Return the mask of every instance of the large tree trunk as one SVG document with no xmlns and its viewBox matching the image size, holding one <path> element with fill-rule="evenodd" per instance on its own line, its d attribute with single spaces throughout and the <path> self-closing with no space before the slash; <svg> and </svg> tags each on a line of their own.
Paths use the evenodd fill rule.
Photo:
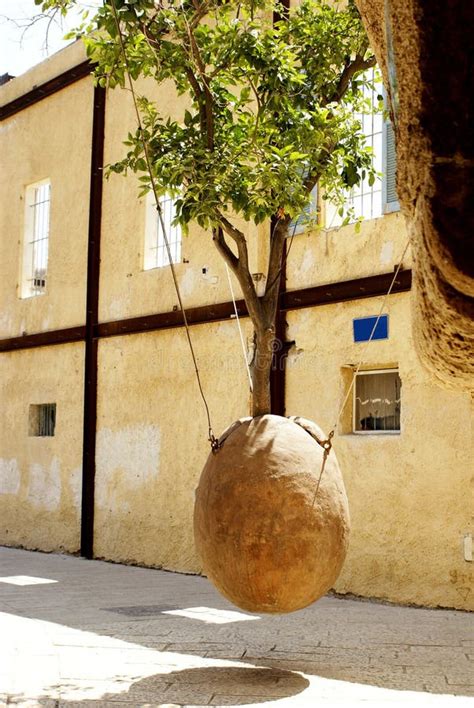
<svg viewBox="0 0 474 708">
<path fill-rule="evenodd" d="M 474 387 L 474 263 L 472 241 L 474 230 L 474 149 L 472 137 L 473 101 L 473 71 L 466 51 L 472 44 L 472 28 L 474 20 L 473 2 L 431 2 L 424 0 L 356 0 L 383 75 L 393 112 L 397 157 L 397 190 L 408 227 L 414 260 L 414 289 L 412 297 L 414 343 L 423 363 L 439 382 L 469 391 Z"/>
</svg>

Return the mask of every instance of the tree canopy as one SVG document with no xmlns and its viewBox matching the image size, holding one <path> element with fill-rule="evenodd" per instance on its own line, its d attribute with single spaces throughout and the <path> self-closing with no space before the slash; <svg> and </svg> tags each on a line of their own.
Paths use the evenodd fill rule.
<svg viewBox="0 0 474 708">
<path fill-rule="evenodd" d="M 100 86 L 131 88 L 134 96 L 138 79 L 145 77 L 164 87 L 159 102 L 144 94 L 136 100 L 140 125 L 127 136 L 125 157 L 108 169 L 121 174 L 131 170 L 139 175 L 142 195 L 152 189 L 156 197 L 169 192 L 176 200 L 176 219 L 185 229 L 192 220 L 210 231 L 216 247 L 238 279 L 255 331 L 255 355 L 253 365 L 254 415 L 270 411 L 269 377 L 275 332 L 275 320 L 285 239 L 291 222 L 308 205 L 313 187 L 320 183 L 326 197 L 342 205 L 346 190 L 365 176 L 374 180 L 370 148 L 366 147 L 355 112 L 373 110 L 364 101 L 361 83 L 368 81 L 364 72 L 375 64 L 354 0 L 339 5 L 329 0 L 303 0 L 289 10 L 278 0 L 106 0 L 90 19 L 86 16 L 76 35 L 84 37 L 88 55 L 95 64 L 95 75 Z M 247 241 L 236 217 L 255 223 L 271 222 L 265 294 L 259 298 L 250 272 Z M 168 81 L 183 98 L 181 115 L 172 119 L 166 96 Z M 44 10 L 67 12 L 77 0 L 35 0 Z"/>
<path fill-rule="evenodd" d="M 274 0 L 181 0 L 162 3 L 151 0 L 108 0 L 77 31 L 85 38 L 88 55 L 97 64 L 96 75 L 101 86 L 125 86 L 127 69 L 135 80 L 141 76 L 153 78 L 158 84 L 171 79 L 178 93 L 187 95 L 188 101 L 180 120 L 170 120 L 165 104 L 159 105 L 142 95 L 139 103 L 145 135 L 130 134 L 126 143 L 129 149 L 124 159 L 111 168 L 118 173 L 130 169 L 141 174 L 145 192 L 150 185 L 143 153 L 142 137 L 148 142 L 154 178 L 160 193 L 169 192 L 177 196 L 177 217 L 184 227 L 194 219 L 203 227 L 221 225 L 221 215 L 231 212 L 258 223 L 278 213 L 296 217 L 308 203 L 309 193 L 317 181 L 331 200 L 339 202 L 342 190 L 357 183 L 363 171 L 371 172 L 370 149 L 366 148 L 354 112 L 363 108 L 360 87 L 363 71 L 374 63 L 356 7 L 350 1 L 343 10 L 325 0 L 304 0 L 288 13 Z M 48 0 L 42 3 L 44 9 L 58 7 L 67 12 L 75 0 Z M 118 18 L 127 59 L 125 63 L 117 25 Z"/>
</svg>

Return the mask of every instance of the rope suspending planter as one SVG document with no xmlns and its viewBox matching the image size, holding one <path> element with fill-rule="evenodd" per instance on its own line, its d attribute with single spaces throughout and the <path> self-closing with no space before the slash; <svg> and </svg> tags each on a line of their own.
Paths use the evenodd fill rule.
<svg viewBox="0 0 474 708">
<path fill-rule="evenodd" d="M 350 528 L 348 504 L 342 477 L 332 445 L 333 437 L 363 360 L 364 350 L 333 427 L 327 437 L 314 422 L 300 417 L 287 418 L 271 415 L 242 418 L 235 422 L 218 438 L 214 435 L 209 407 L 204 392 L 185 310 L 173 261 L 134 88 L 115 2 L 111 3 L 151 185 L 200 394 L 205 408 L 211 451 L 201 475 L 196 494 L 194 513 L 194 533 L 196 546 L 206 574 L 222 594 L 243 610 L 262 613 L 285 613 L 303 608 L 323 596 L 334 584 L 345 560 Z M 383 309 L 397 277 L 408 243 L 366 345 L 372 340 Z M 229 281 L 250 387 L 252 383 L 246 359 L 245 348 L 230 277 Z"/>
</svg>

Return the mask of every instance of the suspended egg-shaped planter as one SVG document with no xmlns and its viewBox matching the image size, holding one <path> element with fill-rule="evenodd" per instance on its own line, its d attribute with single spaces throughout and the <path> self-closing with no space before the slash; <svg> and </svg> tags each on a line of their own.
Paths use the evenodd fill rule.
<svg viewBox="0 0 474 708">
<path fill-rule="evenodd" d="M 298 424 L 289 419 L 273 415 L 266 415 L 252 419 L 242 419 L 229 428 L 220 439 L 220 449 L 210 454 L 202 473 L 196 495 L 194 518 L 195 542 L 205 573 L 221 593 L 235 605 L 247 611 L 261 613 L 285 613 L 304 608 L 322 596 L 332 587 L 342 568 L 348 543 L 349 523 L 348 504 L 340 470 L 333 449 L 327 456 L 320 481 L 325 449 L 316 441 L 325 439 L 322 431 L 311 421 L 297 418 Z"/>
</svg>

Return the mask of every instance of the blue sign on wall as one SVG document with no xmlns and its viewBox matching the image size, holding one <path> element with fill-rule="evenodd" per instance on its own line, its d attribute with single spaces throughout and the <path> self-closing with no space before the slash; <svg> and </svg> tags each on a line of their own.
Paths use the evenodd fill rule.
<svg viewBox="0 0 474 708">
<path fill-rule="evenodd" d="M 377 324 L 371 340 L 377 340 L 388 339 L 388 315 L 381 315 L 377 323 L 377 317 L 378 316 L 372 316 L 353 319 L 353 326 L 354 342 L 364 342 L 369 341 L 376 322 Z"/>
</svg>

